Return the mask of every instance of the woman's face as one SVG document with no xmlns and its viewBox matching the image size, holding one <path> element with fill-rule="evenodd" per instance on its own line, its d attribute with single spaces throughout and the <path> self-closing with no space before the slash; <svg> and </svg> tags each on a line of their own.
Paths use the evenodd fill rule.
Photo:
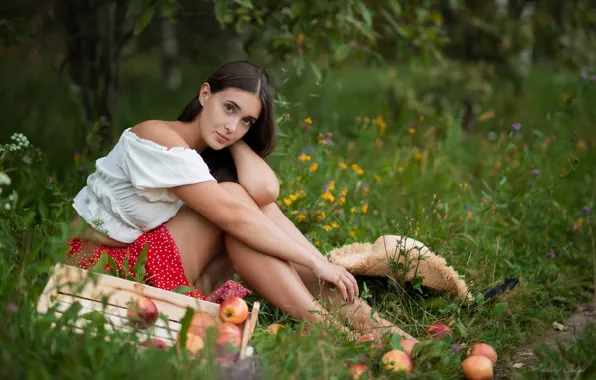
<svg viewBox="0 0 596 380">
<path fill-rule="evenodd" d="M 199 128 L 203 142 L 209 147 L 215 150 L 220 150 L 233 144 L 242 138 L 259 118 L 262 107 L 261 102 L 258 96 L 250 92 L 234 88 L 230 88 L 213 94 L 210 91 L 208 84 L 204 84 L 201 90 L 200 100 L 204 106 L 199 118 Z"/>
</svg>

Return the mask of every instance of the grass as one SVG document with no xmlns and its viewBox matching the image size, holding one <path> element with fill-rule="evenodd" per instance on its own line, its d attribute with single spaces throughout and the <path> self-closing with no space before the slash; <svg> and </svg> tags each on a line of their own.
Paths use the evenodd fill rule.
<svg viewBox="0 0 596 380">
<path fill-rule="evenodd" d="M 502 300 L 486 301 L 480 296 L 467 306 L 449 297 L 400 280 L 398 267 L 394 278 L 358 278 L 367 300 L 388 319 L 396 322 L 410 334 L 424 339 L 426 326 L 438 321 L 452 324 L 456 336 L 423 342 L 411 378 L 461 379 L 461 364 L 466 346 L 473 341 L 487 341 L 504 358 L 531 337 L 549 329 L 553 320 L 561 321 L 594 293 L 595 258 L 593 222 L 587 207 L 595 207 L 596 141 L 590 132 L 595 123 L 596 86 L 572 74 L 549 68 L 537 68 L 528 80 L 525 92 L 514 97 L 506 85 L 497 85 L 480 113 L 485 113 L 473 136 L 464 136 L 456 119 L 461 115 L 446 113 L 419 113 L 420 109 L 400 100 L 386 101 L 391 83 L 383 79 L 383 69 L 354 69 L 331 73 L 322 87 L 314 86 L 309 78 L 291 81 L 280 91 L 287 103 L 279 102 L 281 141 L 277 152 L 269 159 L 283 186 L 277 203 L 322 252 L 356 241 L 372 241 L 384 233 L 414 237 L 445 258 L 465 279 L 475 296 L 484 288 L 505 277 L 520 277 L 518 288 Z M 46 281 L 49 267 L 65 255 L 66 224 L 72 216 L 70 200 L 84 183 L 96 157 L 76 156 L 84 137 L 76 105 L 60 80 L 9 61 L 3 63 L 3 72 L 11 74 L 3 100 L 6 125 L 0 135 L 5 143 L 13 132 L 23 132 L 35 146 L 5 154 L 0 160 L 0 170 L 10 174 L 13 184 L 2 186 L 0 230 L 0 316 L 4 322 L 0 327 L 2 365 L 13 378 L 108 378 L 132 375 L 146 378 L 215 376 L 219 370 L 212 360 L 195 360 L 170 352 L 140 351 L 118 335 L 108 344 L 98 325 L 81 336 L 49 327 L 50 319 L 34 313 L 36 300 Z M 328 330 L 321 340 L 316 326 L 311 337 L 294 337 L 291 330 L 272 338 L 263 332 L 268 323 L 280 322 L 301 328 L 265 301 L 254 343 L 265 378 L 348 378 L 346 363 L 364 361 L 374 370 L 376 378 L 392 378 L 379 364 L 380 352 L 353 345 L 343 334 Z M 120 129 L 147 118 L 174 118 L 198 85 L 190 80 L 173 95 L 161 90 L 155 67 L 141 65 L 142 57 L 129 62 L 116 120 Z M 594 367 L 594 332 L 590 330 L 569 352 L 544 355 L 544 362 L 559 369 L 569 364 Z M 416 81 L 405 76 L 399 83 L 416 92 Z M 74 315 L 57 321 L 67 327 Z M 518 371 L 522 379 L 538 374 Z M 512 131 L 512 123 L 521 123 L 521 131 Z M 385 349 L 398 344 L 389 337 Z M 454 343 L 462 349 L 453 352 Z"/>
</svg>

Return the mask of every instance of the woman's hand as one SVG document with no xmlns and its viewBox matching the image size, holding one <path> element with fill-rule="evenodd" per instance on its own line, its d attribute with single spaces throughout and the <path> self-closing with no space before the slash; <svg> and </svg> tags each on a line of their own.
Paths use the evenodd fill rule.
<svg viewBox="0 0 596 380">
<path fill-rule="evenodd" d="M 321 279 L 335 285 L 340 291 L 344 300 L 350 303 L 354 303 L 354 297 L 359 295 L 358 285 L 353 275 L 344 268 L 330 262 L 325 259 L 318 260 L 312 270 L 315 275 Z"/>
</svg>

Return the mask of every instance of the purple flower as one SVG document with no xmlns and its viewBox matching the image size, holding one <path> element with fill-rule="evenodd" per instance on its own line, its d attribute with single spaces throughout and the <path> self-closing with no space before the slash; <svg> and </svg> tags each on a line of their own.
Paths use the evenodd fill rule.
<svg viewBox="0 0 596 380">
<path fill-rule="evenodd" d="M 582 80 L 583 79 L 587 79 L 587 72 L 583 72 L 581 75 Z"/>
<path fill-rule="evenodd" d="M 585 69 L 586 72 L 591 72 L 592 70 L 592 66 L 586 66 Z"/>
<path fill-rule="evenodd" d="M 591 79 L 592 81 L 596 81 L 596 75 L 594 76 L 592 76 Z"/>
<path fill-rule="evenodd" d="M 451 347 L 452 351 L 454 352 L 458 352 L 461 348 L 459 344 L 453 344 Z"/>
<path fill-rule="evenodd" d="M 540 170 L 539 169 L 535 169 L 530 172 L 534 175 L 538 175 L 540 174 Z"/>
<path fill-rule="evenodd" d="M 512 126 L 512 130 L 516 132 L 520 131 L 521 127 L 520 123 L 514 123 Z"/>
<path fill-rule="evenodd" d="M 548 252 L 545 256 L 549 259 L 553 259 L 555 256 L 554 252 L 550 251 L 551 252 Z"/>
<path fill-rule="evenodd" d="M 591 208 L 590 207 L 586 205 L 586 206 L 583 207 L 583 209 L 584 213 L 589 214 L 591 212 Z"/>
</svg>

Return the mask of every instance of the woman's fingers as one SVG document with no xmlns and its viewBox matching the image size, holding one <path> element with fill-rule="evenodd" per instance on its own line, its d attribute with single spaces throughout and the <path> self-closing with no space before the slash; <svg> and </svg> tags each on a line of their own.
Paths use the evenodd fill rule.
<svg viewBox="0 0 596 380">
<path fill-rule="evenodd" d="M 353 303 L 354 298 L 355 294 L 355 288 L 349 277 L 345 276 L 341 278 L 343 278 L 344 279 L 349 296 L 348 300 L 346 300 L 350 303 Z"/>
<path fill-rule="evenodd" d="M 336 285 L 340 291 L 344 300 L 347 300 L 347 290 L 345 284 L 344 284 L 342 279 L 341 276 L 339 276 Z"/>
</svg>

